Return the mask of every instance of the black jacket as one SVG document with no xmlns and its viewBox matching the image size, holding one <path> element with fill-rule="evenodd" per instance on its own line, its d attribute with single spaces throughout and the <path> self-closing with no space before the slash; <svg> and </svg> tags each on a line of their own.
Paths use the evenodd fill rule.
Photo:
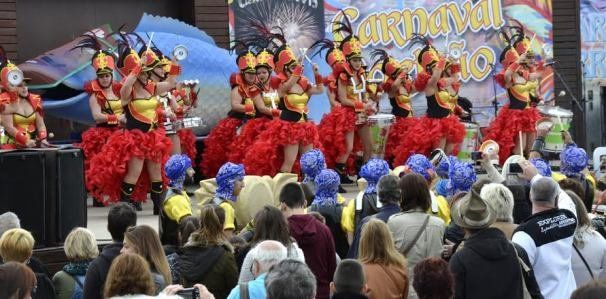
<svg viewBox="0 0 606 299">
<path fill-rule="evenodd" d="M 189 242 L 182 250 L 179 260 L 181 284 L 185 287 L 190 287 L 197 283 L 203 283 L 208 289 L 217 299 L 226 298 L 232 288 L 236 286 L 238 279 L 238 271 L 234 256 L 229 247 L 216 245 L 206 246 L 199 244 L 192 246 Z"/>
<path fill-rule="evenodd" d="M 92 261 L 87 271 L 83 291 L 83 298 L 92 299 L 99 299 L 103 298 L 103 290 L 107 275 L 112 262 L 120 253 L 123 246 L 123 243 L 112 243 L 105 246 L 100 254 L 96 259 Z"/>
<path fill-rule="evenodd" d="M 473 234 L 465 241 L 464 246 L 453 255 L 450 261 L 450 267 L 455 277 L 455 298 L 465 298 L 469 299 L 478 298 L 505 298 L 510 299 L 523 298 L 522 272 L 513 245 L 498 228 L 487 228 Z M 532 298 L 540 298 L 540 292 L 533 275 L 525 281 L 531 294 L 539 295 Z M 525 251 L 521 247 L 515 246 L 518 253 L 527 260 Z"/>
</svg>

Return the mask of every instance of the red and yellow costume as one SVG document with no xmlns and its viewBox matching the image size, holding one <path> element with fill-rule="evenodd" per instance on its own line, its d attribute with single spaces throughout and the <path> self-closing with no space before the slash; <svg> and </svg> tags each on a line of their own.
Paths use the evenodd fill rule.
<svg viewBox="0 0 606 299">
<path fill-rule="evenodd" d="M 326 162 L 328 168 L 339 168 L 339 172 L 344 172 L 345 165 L 337 165 L 337 159 L 347 153 L 347 148 L 345 136 L 348 132 L 353 132 L 365 124 L 356 124 L 358 118 L 358 114 L 365 114 L 365 104 L 368 100 L 368 92 L 373 92 L 370 88 L 370 84 L 366 85 L 366 89 L 361 100 L 354 90 L 362 89 L 363 85 L 362 81 L 365 80 L 365 71 L 362 67 L 358 71 L 354 71 L 347 63 L 345 59 L 362 58 L 361 45 L 357 37 L 351 35 L 341 42 L 340 49 L 334 49 L 328 52 L 326 59 L 333 69 L 332 77 L 327 80 L 329 91 L 337 93 L 339 81 L 346 86 L 347 99 L 354 103 L 354 107 L 348 106 L 342 104 L 333 108 L 331 112 L 324 116 L 318 128 L 320 134 Z M 358 149 L 363 148 L 358 138 L 355 135 L 353 149 L 351 153 L 355 153 Z M 351 169 L 354 162 L 354 158 L 351 154 L 346 163 Z M 354 77 L 358 79 L 354 89 L 352 81 Z M 336 100 L 340 102 L 339 96 L 336 96 Z"/>
<path fill-rule="evenodd" d="M 411 99 L 414 88 L 414 80 L 403 70 L 403 66 L 395 59 L 382 50 L 375 50 L 372 57 L 380 56 L 379 60 L 382 65 L 382 71 L 386 78 L 382 86 L 383 90 L 389 93 L 394 86 L 395 82 L 400 78 L 400 82 L 394 94 L 390 93 L 389 99 L 392 107 L 392 113 L 395 117 L 395 122 L 390 129 L 385 148 L 385 160 L 390 161 L 394 159 L 396 148 L 409 137 L 409 130 L 415 123 L 417 119 L 413 118 L 413 113 Z"/>
<path fill-rule="evenodd" d="M 438 80 L 436 93 L 426 97 L 427 103 L 427 110 L 425 115 L 418 120 L 414 126 L 409 129 L 404 142 L 399 145 L 395 150 L 393 165 L 403 165 L 410 155 L 415 154 L 427 155 L 440 144 L 441 139 L 445 139 L 447 143 L 454 144 L 454 150 L 452 154 L 456 155 L 459 146 L 465 135 L 465 126 L 460 122 L 459 115 L 464 111 L 458 104 L 458 93 L 460 86 L 459 82 L 452 83 L 450 91 L 447 85 L 448 78 L 444 76 L 446 71 L 451 77 L 460 71 L 460 66 L 441 57 L 435 48 L 425 40 L 426 45 L 419 53 L 418 62 L 424 70 L 418 74 L 414 84 L 416 90 L 420 92 L 425 90 L 432 75 L 428 71 L 429 67 L 443 72 L 442 78 Z"/>
<path fill-rule="evenodd" d="M 42 100 L 40 96 L 36 94 L 28 93 L 27 98 L 24 98 L 33 110 L 29 115 L 23 115 L 16 112 L 9 114 L 4 114 L 4 117 L 12 117 L 13 127 L 18 131 L 14 135 L 7 132 L 8 138 L 7 143 L 1 146 L 2 149 L 10 149 L 25 148 L 28 141 L 32 140 L 41 141 L 47 138 L 47 131 L 38 130 L 36 123 L 37 115 L 43 116 L 43 111 Z M 0 113 L 3 113 L 6 105 L 14 104 L 20 100 L 20 95 L 16 92 L 9 91 L 9 82 L 8 78 L 10 73 L 14 71 L 21 72 L 17 66 L 7 60 L 2 65 L 0 72 L 0 83 L 4 91 L 0 95 Z"/>
<path fill-rule="evenodd" d="M 242 128 L 240 133 L 235 139 L 231 147 L 231 152 L 228 161 L 235 163 L 242 163 L 246 154 L 259 136 L 267 127 L 273 118 L 279 116 L 280 112 L 279 110 L 275 108 L 278 104 L 279 99 L 270 97 L 270 93 L 276 92 L 274 85 L 277 83 L 275 77 L 271 77 L 271 73 L 274 68 L 273 55 L 269 50 L 265 49 L 256 54 L 257 65 L 256 68 L 264 67 L 268 69 L 270 76 L 267 81 L 262 87 L 261 94 L 263 100 L 264 106 L 272 110 L 272 116 L 257 112 L 254 119 L 248 120 Z"/>
<path fill-rule="evenodd" d="M 90 180 L 92 194 L 105 202 L 110 201 L 115 202 L 123 197 L 122 191 L 123 179 L 126 175 L 129 159 L 136 158 L 163 164 L 167 161 L 171 145 L 170 141 L 165 135 L 165 131 L 158 123 L 159 115 L 162 111 L 162 106 L 155 94 L 155 82 L 147 81 L 144 88 L 153 96 L 146 98 L 132 98 L 124 110 L 126 121 L 125 130 L 118 130 L 110 137 L 100 153 L 95 156 L 91 162 L 89 172 L 95 174 Z M 139 63 L 139 56 L 132 49 L 127 53 L 121 55 L 118 66 L 122 74 L 139 74 L 141 70 Z M 146 200 L 151 185 L 148 173 L 145 169 L 141 173 L 132 193 L 127 195 L 134 201 L 142 202 Z M 153 51 L 149 50 L 144 53 L 147 57 L 144 71 L 152 69 L 159 60 Z M 167 182 L 162 168 L 162 177 L 165 184 Z M 102 196 L 106 195 L 107 199 Z"/>
<path fill-rule="evenodd" d="M 540 118 L 538 109 L 534 107 L 533 102 L 537 101 L 536 92 L 539 83 L 535 80 L 530 80 L 530 73 L 534 71 L 531 67 L 517 63 L 521 54 L 525 55 L 529 47 L 529 41 L 522 36 L 514 46 L 508 44 L 503 51 L 500 57 L 500 61 L 503 66 L 502 71 L 496 76 L 496 80 L 502 87 L 507 88 L 509 99 L 509 103 L 501 108 L 497 116 L 491 123 L 486 132 L 485 140 L 491 139 L 495 141 L 499 144 L 499 159 L 502 164 L 511 154 L 519 137 L 519 132 L 526 133 L 531 133 L 536 131 L 536 123 Z M 506 82 L 505 74 L 509 69 L 513 74 L 511 77 L 512 82 Z M 524 82 L 514 80 L 521 77 Z M 505 36 L 508 43 L 509 39 Z"/>
<path fill-rule="evenodd" d="M 280 99 L 279 107 L 282 109 L 279 119 L 275 119 L 270 122 L 264 132 L 260 135 L 247 153 L 244 159 L 247 174 L 256 175 L 268 175 L 273 176 L 279 171 L 284 159 L 283 146 L 293 144 L 307 145 L 312 143 L 314 147 L 320 148 L 318 133 L 315 124 L 307 120 L 309 96 L 308 92 L 312 85 L 307 78 L 301 75 L 302 69 L 298 64 L 292 76 L 299 77 L 297 83 L 303 90 L 302 94 L 289 93 Z M 286 68 L 297 64 L 297 60 L 291 49 L 287 46 L 280 46 L 274 55 L 274 59 L 277 75 L 274 86 L 278 87 L 290 78 L 284 73 Z M 295 164 L 293 172 L 297 172 L 297 164 Z"/>
<path fill-rule="evenodd" d="M 204 141 L 204 151 L 201 158 L 200 167 L 204 176 L 209 177 L 215 177 L 219 169 L 224 163 L 228 161 L 229 155 L 232 150 L 232 144 L 236 138 L 239 128 L 244 124 L 246 120 L 253 118 L 256 114 L 253 99 L 261 92 L 256 85 L 248 83 L 244 78 L 244 73 L 256 73 L 256 57 L 252 52 L 248 51 L 239 55 L 237 59 L 237 64 L 241 73 L 230 76 L 230 84 L 233 90 L 235 87 L 242 99 L 241 103 L 245 106 L 246 112 L 238 112 L 232 109 L 225 118 L 216 125 Z"/>
</svg>

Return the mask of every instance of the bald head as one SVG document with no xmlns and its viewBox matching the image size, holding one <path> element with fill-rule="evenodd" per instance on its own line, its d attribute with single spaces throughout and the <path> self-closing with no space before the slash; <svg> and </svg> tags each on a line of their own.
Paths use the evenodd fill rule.
<svg viewBox="0 0 606 299">
<path fill-rule="evenodd" d="M 533 203 L 539 203 L 550 204 L 555 205 L 556 200 L 558 195 L 560 191 L 559 186 L 556 181 L 549 177 L 542 177 L 533 181 L 531 185 L 530 192 L 530 198 Z"/>
<path fill-rule="evenodd" d="M 281 243 L 277 241 L 271 240 L 266 240 L 256 245 L 251 252 L 253 258 L 253 262 L 255 267 L 253 274 L 258 275 L 266 272 L 274 265 L 287 258 L 287 248 Z"/>
</svg>

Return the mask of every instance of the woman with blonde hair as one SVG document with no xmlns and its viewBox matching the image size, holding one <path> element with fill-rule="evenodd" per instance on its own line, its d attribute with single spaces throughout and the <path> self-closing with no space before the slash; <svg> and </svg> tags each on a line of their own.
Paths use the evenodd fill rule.
<svg viewBox="0 0 606 299">
<path fill-rule="evenodd" d="M 68 235 L 64 244 L 64 251 L 69 262 L 58 272 L 54 275 L 52 280 L 55 287 L 56 299 L 82 298 L 84 281 L 86 273 L 91 261 L 97 257 L 99 253 L 96 240 L 92 232 L 85 228 L 79 227 L 75 227 Z"/>
<path fill-rule="evenodd" d="M 33 249 L 35 241 L 32 235 L 29 231 L 19 228 L 16 228 L 5 231 L 0 238 L 0 254 L 3 263 L 16 262 L 27 265 L 33 253 Z M 36 292 L 31 297 L 35 299 L 40 298 L 54 298 L 55 294 L 54 288 L 51 280 L 43 273 L 35 273 L 37 283 L 36 288 Z"/>
<path fill-rule="evenodd" d="M 141 255 L 148 263 L 151 270 L 154 282 L 156 287 L 155 290 L 156 295 L 166 286 L 172 282 L 172 279 L 167 259 L 160 241 L 159 236 L 154 229 L 147 225 L 140 225 L 128 228 L 124 235 L 123 247 L 120 253 L 135 253 Z"/>
<path fill-rule="evenodd" d="M 370 219 L 362 228 L 359 250 L 359 259 L 363 266 L 366 282 L 369 289 L 368 295 L 370 299 L 379 298 L 383 299 L 396 298 L 407 298 L 409 282 L 405 257 L 396 250 L 392 237 L 387 225 L 383 221 L 376 219 Z"/>
<path fill-rule="evenodd" d="M 118 296 L 131 295 L 154 295 L 156 288 L 148 262 L 140 255 L 132 253 L 123 253 L 115 258 L 108 272 L 104 290 L 104 298 L 110 298 Z"/>
<path fill-rule="evenodd" d="M 188 242 L 184 245 L 179 259 L 181 284 L 185 287 L 190 287 L 196 284 L 200 283 L 206 286 L 211 293 L 218 298 L 226 298 L 233 287 L 236 286 L 238 277 L 238 270 L 233 252 L 233 248 L 225 237 L 223 224 L 220 220 L 218 213 L 223 210 L 220 206 L 213 204 L 207 204 L 202 207 L 200 215 L 200 228 L 190 235 Z"/>
</svg>

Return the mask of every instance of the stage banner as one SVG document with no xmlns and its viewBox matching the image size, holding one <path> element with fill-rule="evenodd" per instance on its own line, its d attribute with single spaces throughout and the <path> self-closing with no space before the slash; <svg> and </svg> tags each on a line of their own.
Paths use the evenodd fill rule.
<svg viewBox="0 0 606 299">
<path fill-rule="evenodd" d="M 587 84 L 596 80 L 606 78 L 606 1 L 602 0 L 580 0 L 580 19 L 581 41 L 581 52 L 583 71 L 583 77 Z"/>
<path fill-rule="evenodd" d="M 240 39 L 253 31 L 252 22 L 259 21 L 269 27 L 280 26 L 292 47 L 302 53 L 316 40 L 326 37 L 338 41 L 342 37 L 332 32 L 335 27 L 333 22 L 342 20 L 345 14 L 352 22 L 354 33 L 360 38 L 364 51 L 365 61 L 370 68 L 373 64 L 370 58 L 371 49 L 382 48 L 404 63 L 416 64 L 416 56 L 422 45 L 411 45 L 411 37 L 416 33 L 427 36 L 439 51 L 459 60 L 462 68 L 461 73 L 462 86 L 460 94 L 473 102 L 475 120 L 484 126 L 494 117 L 494 100 L 497 99 L 499 107 L 507 103 L 507 92 L 493 81 L 494 75 L 502 69 L 498 59 L 505 44 L 499 39 L 498 33 L 501 28 L 515 24 L 513 20 L 517 20 L 524 28 L 526 33 L 532 40 L 532 51 L 544 59 L 552 57 L 552 9 L 551 0 L 465 0 L 448 1 L 428 0 L 388 0 L 382 1 L 352 0 L 229 0 L 230 32 L 232 39 Z M 314 97 L 310 100 L 311 118 L 317 122 L 330 109 L 326 96 Z M 553 72 L 548 68 L 541 81 L 541 96 L 547 100 L 553 97 Z M 425 113 L 426 103 L 424 94 L 417 94 L 413 99 L 414 115 L 419 116 Z M 322 57 L 318 56 L 312 59 L 325 75 L 330 71 Z M 390 112 L 389 103 L 385 95 L 381 105 L 381 111 Z M 311 76 L 311 67 L 306 64 L 306 75 Z"/>
</svg>

